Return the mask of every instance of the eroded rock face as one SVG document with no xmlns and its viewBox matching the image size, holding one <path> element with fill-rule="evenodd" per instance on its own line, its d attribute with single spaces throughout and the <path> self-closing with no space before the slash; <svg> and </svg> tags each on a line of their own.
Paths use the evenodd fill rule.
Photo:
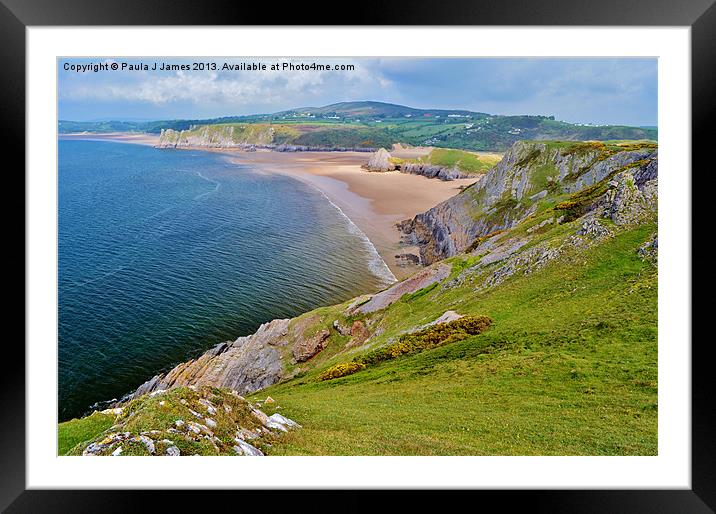
<svg viewBox="0 0 716 514">
<path fill-rule="evenodd" d="M 272 126 L 261 130 L 254 130 L 240 135 L 233 125 L 208 125 L 201 127 L 196 127 L 192 129 L 178 131 L 171 129 L 162 129 L 156 148 L 228 148 L 250 152 L 260 149 L 264 149 L 282 152 L 323 151 L 342 151 L 373 152 L 375 148 L 355 147 L 328 147 L 313 145 L 285 144 L 276 144 L 274 137 L 276 132 Z"/>
<path fill-rule="evenodd" d="M 219 344 L 196 359 L 180 364 L 165 374 L 157 375 L 138 388 L 129 398 L 135 398 L 153 391 L 181 386 L 193 386 L 204 385 L 230 388 L 244 395 L 266 387 L 279 381 L 283 374 L 284 369 L 280 353 L 276 347 L 285 344 L 289 323 L 289 319 L 279 319 L 261 325 L 256 333 L 233 341 Z"/>
<path fill-rule="evenodd" d="M 296 362 L 302 362 L 306 361 L 314 356 L 324 349 L 328 343 L 328 339 L 330 335 L 330 331 L 327 329 L 323 329 L 313 336 L 307 339 L 298 339 L 294 345 L 293 350 L 293 355 Z"/>
<path fill-rule="evenodd" d="M 649 187 L 640 185 L 655 180 L 657 152 L 654 148 L 627 150 L 605 157 L 599 149 L 571 152 L 560 148 L 552 149 L 544 143 L 517 142 L 505 155 L 480 181 L 431 209 L 399 224 L 405 242 L 419 246 L 421 262 L 427 265 L 462 252 L 476 239 L 497 231 L 514 227 L 534 212 L 537 206 L 536 202 L 547 195 L 548 189 L 575 192 L 598 182 L 622 168 L 644 161 L 650 161 L 646 165 L 627 171 L 642 194 L 647 196 Z M 615 197 L 617 203 L 633 206 L 638 199 L 629 197 L 630 191 L 624 191 Z M 545 170 L 552 174 L 545 177 Z M 543 188 L 546 181 L 549 189 Z"/>
<path fill-rule="evenodd" d="M 359 320 L 357 320 L 352 324 L 350 333 L 351 339 L 348 345 L 352 347 L 360 345 L 364 343 L 370 336 L 370 332 L 363 322 Z"/>
<path fill-rule="evenodd" d="M 426 163 L 404 163 L 400 165 L 399 170 L 403 173 L 407 173 L 421 175 L 431 178 L 437 178 L 444 181 L 466 178 L 478 178 L 482 175 L 471 174 L 460 170 L 454 167 L 448 168 Z"/>
<path fill-rule="evenodd" d="M 380 149 L 370 156 L 368 163 L 364 166 L 368 171 L 379 172 L 383 172 L 395 170 L 395 166 L 389 161 L 391 157 L 389 152 L 383 148 Z"/>
<path fill-rule="evenodd" d="M 633 224 L 639 222 L 656 211 L 658 206 L 657 198 L 658 192 L 658 178 L 643 180 L 640 185 L 638 180 L 646 177 L 648 172 L 636 175 L 628 172 L 623 172 L 615 176 L 609 184 L 611 188 L 605 193 L 604 202 L 604 216 L 609 218 L 617 225 Z M 655 162 L 652 171 L 657 167 Z"/>
<path fill-rule="evenodd" d="M 422 270 L 411 277 L 401 282 L 395 284 L 389 288 L 376 294 L 368 301 L 356 307 L 356 312 L 367 313 L 374 312 L 390 305 L 401 298 L 405 294 L 411 293 L 445 279 L 450 274 L 451 266 L 444 264 L 440 264 L 433 267 Z"/>
</svg>

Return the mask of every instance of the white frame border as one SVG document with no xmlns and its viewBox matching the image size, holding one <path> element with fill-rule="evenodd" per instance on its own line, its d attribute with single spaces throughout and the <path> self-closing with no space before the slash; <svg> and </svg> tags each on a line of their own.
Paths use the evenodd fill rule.
<svg viewBox="0 0 716 514">
<path fill-rule="evenodd" d="M 27 488 L 358 488 L 616 488 L 691 488 L 691 371 L 690 268 L 691 146 L 690 27 L 656 28 L 518 28 L 496 27 L 267 28 L 65 27 L 27 27 L 27 120 L 26 139 L 27 175 L 27 322 L 26 358 L 27 396 L 26 424 Z M 95 459 L 56 456 L 57 368 L 56 158 L 57 56 L 220 56 L 229 48 L 232 56 L 256 57 L 280 55 L 314 57 L 370 56 L 473 57 L 582 57 L 631 56 L 659 58 L 659 128 L 661 176 L 659 238 L 659 455 L 655 457 L 273 457 L 266 459 L 236 459 L 217 457 L 194 459 Z"/>
</svg>

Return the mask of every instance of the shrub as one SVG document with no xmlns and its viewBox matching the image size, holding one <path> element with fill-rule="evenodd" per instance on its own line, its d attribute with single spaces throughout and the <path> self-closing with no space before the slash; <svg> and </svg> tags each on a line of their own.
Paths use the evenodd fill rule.
<svg viewBox="0 0 716 514">
<path fill-rule="evenodd" d="M 347 363 L 339 363 L 329 368 L 319 375 L 319 379 L 324 381 L 342 377 L 355 373 L 365 368 L 365 365 L 357 362 L 349 362 Z"/>
<path fill-rule="evenodd" d="M 492 320 L 485 316 L 466 316 L 457 320 L 432 326 L 417 332 L 402 335 L 396 343 L 373 351 L 353 360 L 366 365 L 375 364 L 407 354 L 414 353 L 464 339 L 470 336 L 479 334 L 491 325 Z"/>
<path fill-rule="evenodd" d="M 492 324 L 492 320 L 485 316 L 465 316 L 465 317 L 449 322 L 431 326 L 417 332 L 402 335 L 396 343 L 374 350 L 364 355 L 354 358 L 352 362 L 338 364 L 324 371 L 318 378 L 322 380 L 328 380 L 352 374 L 369 366 L 407 354 L 416 353 L 439 346 L 464 339 L 470 336 L 480 334 Z"/>
<path fill-rule="evenodd" d="M 503 230 L 498 230 L 487 234 L 483 236 L 477 237 L 468 247 L 464 252 L 469 253 L 476 249 L 481 243 L 505 231 Z"/>
</svg>

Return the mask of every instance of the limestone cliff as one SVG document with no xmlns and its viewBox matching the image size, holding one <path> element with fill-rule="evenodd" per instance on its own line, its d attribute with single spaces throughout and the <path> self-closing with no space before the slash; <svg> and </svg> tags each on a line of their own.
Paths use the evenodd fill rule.
<svg viewBox="0 0 716 514">
<path fill-rule="evenodd" d="M 446 181 L 465 178 L 472 178 L 477 176 L 473 173 L 469 173 L 465 171 L 461 170 L 456 167 L 447 167 L 426 163 L 415 163 L 408 162 L 400 164 L 397 168 L 400 172 L 421 175 L 431 178 L 437 178 Z"/>
<path fill-rule="evenodd" d="M 149 392 L 181 386 L 195 386 L 206 385 L 229 388 L 243 394 L 247 394 L 278 382 L 285 372 L 279 347 L 287 344 L 289 319 L 278 319 L 264 324 L 252 335 L 240 337 L 234 341 L 219 344 L 196 359 L 180 364 L 165 374 L 156 375 L 138 388 L 130 397 L 135 398 Z"/>
<path fill-rule="evenodd" d="M 233 125 L 208 125 L 193 127 L 188 130 L 177 131 L 172 129 L 162 129 L 156 148 L 204 148 L 233 149 L 245 151 L 253 151 L 259 149 L 265 149 L 283 152 L 319 151 L 347 151 L 370 152 L 376 150 L 371 147 L 357 147 L 336 145 L 308 144 L 301 144 L 300 133 L 284 126 L 277 126 L 257 124 Z"/>
<path fill-rule="evenodd" d="M 501 161 L 478 182 L 454 197 L 429 210 L 399 224 L 406 242 L 419 246 L 422 264 L 428 264 L 464 251 L 477 239 L 497 231 L 513 227 L 535 212 L 540 202 L 558 199 L 592 186 L 635 164 L 630 173 L 642 187 L 649 175 L 656 173 L 657 150 L 655 144 L 647 143 L 624 144 L 541 142 L 519 142 L 514 144 Z"/>
</svg>

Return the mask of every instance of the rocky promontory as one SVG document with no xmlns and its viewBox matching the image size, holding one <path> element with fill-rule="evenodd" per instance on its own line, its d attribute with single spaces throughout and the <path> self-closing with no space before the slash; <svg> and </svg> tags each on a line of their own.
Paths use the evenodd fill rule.
<svg viewBox="0 0 716 514">
<path fill-rule="evenodd" d="M 656 144 L 638 143 L 623 146 L 590 143 L 518 142 L 505 154 L 503 159 L 479 181 L 455 196 L 429 210 L 399 224 L 406 243 L 417 245 L 420 249 L 421 263 L 428 264 L 455 255 L 465 250 L 478 238 L 513 227 L 536 211 L 539 202 L 548 197 L 564 197 L 598 184 L 611 187 L 607 179 L 615 181 L 613 187 L 619 189 L 619 183 L 631 179 L 640 194 L 651 195 L 644 188 L 651 190 L 650 181 L 656 180 L 657 160 Z M 624 170 L 632 179 L 618 174 Z M 623 198 L 626 193 L 621 193 L 617 198 Z"/>
</svg>

